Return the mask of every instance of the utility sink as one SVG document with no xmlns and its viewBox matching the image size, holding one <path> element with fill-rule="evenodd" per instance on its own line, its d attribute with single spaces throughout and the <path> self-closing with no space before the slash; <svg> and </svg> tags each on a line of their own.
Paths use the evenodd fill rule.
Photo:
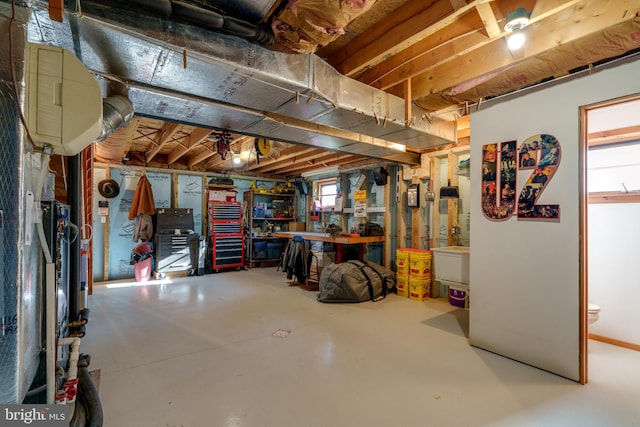
<svg viewBox="0 0 640 427">
<path fill-rule="evenodd" d="M 435 278 L 435 280 L 440 281 L 455 282 L 465 284 L 469 284 L 469 258 L 470 248 L 462 246 L 448 246 L 446 247 L 432 248 Z"/>
</svg>

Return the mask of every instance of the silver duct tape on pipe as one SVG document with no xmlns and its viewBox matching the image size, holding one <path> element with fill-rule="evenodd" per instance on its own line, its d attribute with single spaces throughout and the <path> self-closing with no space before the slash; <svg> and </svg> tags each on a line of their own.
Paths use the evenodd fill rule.
<svg viewBox="0 0 640 427">
<path fill-rule="evenodd" d="M 0 403 L 18 403 L 22 402 L 38 368 L 40 347 L 44 344 L 42 316 L 42 291 L 40 251 L 34 225 L 28 221 L 26 213 L 26 191 L 35 192 L 34 183 L 41 167 L 39 154 L 28 153 L 26 147 L 31 147 L 26 141 L 18 110 L 24 107 L 26 23 L 30 20 L 30 9 L 16 6 L 16 22 L 11 31 L 11 42 L 0 43 L 0 57 L 12 59 L 8 61 L 0 61 L 0 180 L 5 190 L 0 191 L 0 207 L 3 217 L 0 238 L 0 243 L 3 247 L 2 267 L 4 276 L 0 284 L 5 303 L 0 306 L 0 319 L 3 326 L 0 330 Z M 0 1 L 0 33 L 5 37 L 9 34 L 11 5 Z M 15 78 L 17 85 L 17 97 L 11 74 L 11 62 L 15 65 Z"/>
<path fill-rule="evenodd" d="M 404 100 L 339 74 L 316 56 L 288 54 L 269 50 L 241 39 L 174 22 L 168 27 L 157 20 L 136 17 L 135 27 L 122 10 L 110 10 L 106 17 L 75 17 L 68 14 L 65 19 L 72 20 L 77 42 L 74 50 L 81 53 L 84 64 L 91 70 L 116 76 L 124 83 L 133 82 L 189 95 L 196 98 L 269 112 L 408 145 L 420 149 L 451 143 L 455 140 L 455 123 L 430 119 L 425 111 L 414 106 L 415 115 L 407 123 L 404 116 Z M 42 30 L 29 32 L 36 42 L 63 46 L 68 43 L 71 25 L 51 23 L 46 10 L 33 9 Z M 144 103 L 160 104 L 150 90 Z M 202 107 L 194 105 L 194 114 Z M 146 94 L 138 93 L 139 100 Z M 187 123 L 191 123 L 187 114 Z"/>
</svg>

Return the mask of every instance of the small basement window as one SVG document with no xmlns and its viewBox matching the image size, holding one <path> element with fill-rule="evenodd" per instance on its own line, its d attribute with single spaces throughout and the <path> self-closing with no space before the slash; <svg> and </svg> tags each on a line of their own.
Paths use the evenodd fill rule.
<svg viewBox="0 0 640 427">
<path fill-rule="evenodd" d="M 337 185 L 335 179 L 330 180 L 322 181 L 318 182 L 319 193 L 319 197 L 321 204 L 322 209 L 333 209 L 335 206 L 335 200 L 337 196 Z"/>
<path fill-rule="evenodd" d="M 640 139 L 628 142 L 590 147 L 588 154 L 587 185 L 590 203 L 631 203 L 640 202 Z"/>
</svg>

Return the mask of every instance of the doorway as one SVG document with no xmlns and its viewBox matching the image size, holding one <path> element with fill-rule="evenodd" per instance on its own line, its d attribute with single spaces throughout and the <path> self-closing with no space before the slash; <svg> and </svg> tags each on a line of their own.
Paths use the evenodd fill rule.
<svg viewBox="0 0 640 427">
<path fill-rule="evenodd" d="M 588 315 L 583 316 L 583 327 L 588 338 L 640 351 L 640 328 L 636 327 L 640 321 L 640 314 L 634 303 L 640 299 L 640 289 L 635 266 L 636 262 L 637 244 L 640 240 L 640 225 L 637 220 L 640 213 L 640 96 L 636 95 L 591 105 L 581 109 L 583 129 L 583 178 L 584 192 L 582 226 L 583 235 L 582 250 L 584 262 L 582 271 L 586 286 L 582 301 L 584 312 L 589 305 L 600 307 L 596 322 L 589 325 Z"/>
</svg>

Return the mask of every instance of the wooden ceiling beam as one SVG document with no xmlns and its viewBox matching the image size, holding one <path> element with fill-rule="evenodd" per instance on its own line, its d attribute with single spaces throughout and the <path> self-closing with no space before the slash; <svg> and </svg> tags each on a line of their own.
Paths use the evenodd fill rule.
<svg viewBox="0 0 640 427">
<path fill-rule="evenodd" d="M 322 167 L 326 167 L 329 162 L 343 161 L 347 158 L 359 157 L 352 154 L 323 151 L 319 149 L 317 155 L 312 158 L 299 161 L 291 165 L 276 165 L 279 167 L 269 170 L 269 173 L 280 174 L 286 174 L 292 171 L 294 172 L 301 169 L 307 169 L 310 167 L 315 168 Z"/>
<path fill-rule="evenodd" d="M 168 157 L 168 164 L 172 164 L 189 152 L 193 148 L 201 143 L 211 134 L 212 130 L 205 128 L 195 128 L 189 135 L 185 144 L 181 144 L 170 153 Z"/>
<path fill-rule="evenodd" d="M 425 7 L 425 3 L 414 1 L 408 2 L 388 15 L 383 21 L 374 26 L 368 31 L 362 33 L 351 41 L 343 48 L 336 52 L 327 59 L 341 73 L 348 76 L 354 75 L 369 67 L 378 63 L 386 57 L 391 56 L 432 34 L 436 31 L 434 25 L 445 20 L 446 16 L 457 15 L 470 8 L 466 7 L 454 12 L 449 0 L 440 0 Z"/>
<path fill-rule="evenodd" d="M 261 162 L 259 166 L 256 162 L 249 167 L 249 170 L 257 172 L 268 172 L 274 169 L 291 166 L 303 161 L 317 157 L 326 151 L 315 148 L 306 148 L 292 155 L 289 155 L 285 160 L 281 157 L 266 164 Z"/>
<path fill-rule="evenodd" d="M 577 5 L 573 8 L 564 9 L 558 15 L 547 21 L 538 21 L 526 27 L 527 43 L 523 48 L 523 59 L 537 56 L 560 45 L 566 44 L 595 33 L 603 31 L 611 26 L 635 19 L 640 7 L 636 6 L 630 10 L 630 0 L 611 0 L 600 14 L 594 14 L 592 8 L 584 8 Z M 504 40 L 498 39 L 462 56 L 458 55 L 454 56 L 448 61 L 414 78 L 412 83 L 414 99 L 427 94 L 440 92 L 473 80 L 499 71 L 512 64 L 511 54 Z M 574 25 L 565 25 L 571 21 Z M 398 91 L 402 90 L 401 86 Z"/>
<path fill-rule="evenodd" d="M 384 90 L 394 87 L 409 78 L 416 77 L 445 63 L 461 57 L 490 44 L 493 49 L 503 49 L 502 45 L 494 45 L 495 41 L 504 36 L 503 30 L 494 38 L 488 37 L 484 32 L 485 26 L 479 13 L 468 13 L 460 18 L 456 23 L 440 30 L 432 36 L 389 58 L 383 62 L 367 70 L 359 76 L 358 80 Z M 535 23 L 554 15 L 584 0 L 539 0 L 532 14 L 530 26 Z M 497 22 L 505 20 L 500 10 L 507 10 L 509 6 L 505 5 L 505 0 L 497 2 L 497 8 L 492 9 Z M 473 70 L 479 64 L 473 63 L 463 65 Z M 417 93 L 414 87 L 414 99 L 425 95 L 423 93 Z M 402 96 L 399 88 L 395 88 L 391 92 L 397 95 Z M 475 9 L 484 7 L 479 3 Z"/>
<path fill-rule="evenodd" d="M 362 158 L 354 155 L 347 155 L 338 159 L 330 161 L 326 161 L 321 163 L 317 163 L 314 165 L 302 165 L 298 168 L 293 169 L 289 169 L 283 172 L 281 176 L 292 177 L 296 177 L 301 175 L 302 173 L 309 172 L 316 170 L 321 167 L 323 168 L 326 167 L 339 166 L 351 163 Z"/>
<path fill-rule="evenodd" d="M 456 25 L 448 26 L 432 36 L 427 38 L 392 56 L 363 72 L 357 79 L 362 82 L 384 90 L 421 73 L 454 55 L 460 54 L 466 50 L 472 50 L 490 41 L 484 33 L 484 26 L 477 13 L 469 13 L 459 19 Z"/>
<path fill-rule="evenodd" d="M 502 31 L 498 24 L 495 14 L 490 3 L 477 4 L 476 9 L 484 25 L 487 34 L 489 38 L 495 38 L 499 36 Z"/>
<path fill-rule="evenodd" d="M 147 151 L 147 161 L 151 161 L 158 153 L 162 149 L 164 144 L 172 138 L 174 134 L 180 130 L 181 126 L 179 123 L 171 122 L 165 122 L 162 128 L 159 132 L 159 137 Z"/>
<path fill-rule="evenodd" d="M 187 161 L 189 168 L 193 167 L 197 164 L 204 161 L 213 156 L 217 153 L 216 151 L 211 148 L 207 147 L 204 147 L 206 148 L 199 153 L 189 157 L 188 162 Z"/>
<path fill-rule="evenodd" d="M 287 148 L 281 151 L 278 157 L 271 157 L 261 158 L 259 166 L 256 160 L 252 160 L 250 165 L 247 170 L 252 170 L 261 169 L 274 164 L 281 164 L 299 156 L 305 155 L 315 151 L 315 149 L 299 145 L 295 145 Z"/>
</svg>

